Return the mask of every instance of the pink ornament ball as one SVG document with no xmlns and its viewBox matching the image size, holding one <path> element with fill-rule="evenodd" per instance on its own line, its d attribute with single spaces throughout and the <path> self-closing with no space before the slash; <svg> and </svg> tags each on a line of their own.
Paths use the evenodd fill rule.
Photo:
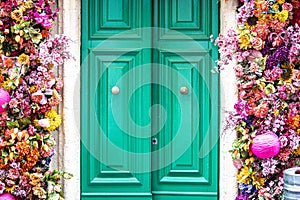
<svg viewBox="0 0 300 200">
<path fill-rule="evenodd" d="M 271 132 L 269 133 L 263 134 L 255 136 L 254 140 L 253 138 L 253 143 L 250 148 L 254 155 L 262 159 L 269 158 L 275 156 L 279 153 L 280 149 L 280 141 L 277 135 Z"/>
<path fill-rule="evenodd" d="M 0 200 L 15 200 L 14 196 L 8 193 L 2 193 L 4 194 L 0 195 Z"/>
<path fill-rule="evenodd" d="M 10 102 L 10 97 L 9 93 L 5 90 L 1 88 L 0 89 L 0 113 L 4 112 L 6 109 L 6 108 L 1 107 L 5 104 Z"/>
</svg>

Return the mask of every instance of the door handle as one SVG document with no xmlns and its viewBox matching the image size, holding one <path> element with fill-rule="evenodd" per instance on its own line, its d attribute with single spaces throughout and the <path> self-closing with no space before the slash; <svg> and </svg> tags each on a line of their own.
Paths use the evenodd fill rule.
<svg viewBox="0 0 300 200">
<path fill-rule="evenodd" d="M 180 93 L 184 95 L 188 94 L 188 88 L 184 86 L 180 88 Z"/>
<path fill-rule="evenodd" d="M 113 86 L 111 90 L 112 94 L 117 95 L 120 93 L 120 88 L 118 86 L 114 86 L 114 88 Z"/>
</svg>

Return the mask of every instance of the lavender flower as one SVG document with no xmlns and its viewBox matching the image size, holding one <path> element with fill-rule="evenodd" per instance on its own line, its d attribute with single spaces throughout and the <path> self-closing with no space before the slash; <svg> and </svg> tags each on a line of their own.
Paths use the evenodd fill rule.
<svg viewBox="0 0 300 200">
<path fill-rule="evenodd" d="M 267 159 L 262 160 L 261 166 L 263 167 L 262 173 L 264 176 L 268 176 L 268 175 L 276 173 L 275 172 L 276 166 L 278 163 L 278 161 L 271 158 Z"/>
<path fill-rule="evenodd" d="M 249 196 L 251 195 L 241 194 L 238 196 L 237 196 L 235 200 L 249 200 Z"/>
<path fill-rule="evenodd" d="M 13 192 L 14 196 L 16 196 L 21 198 L 25 198 L 26 196 L 26 192 L 24 190 L 20 189 L 21 188 L 17 186 L 14 190 L 14 194 Z"/>
</svg>

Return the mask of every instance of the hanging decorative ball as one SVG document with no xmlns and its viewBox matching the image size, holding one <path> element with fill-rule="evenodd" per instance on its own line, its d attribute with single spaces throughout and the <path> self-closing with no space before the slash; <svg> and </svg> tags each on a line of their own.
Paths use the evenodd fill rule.
<svg viewBox="0 0 300 200">
<path fill-rule="evenodd" d="M 3 108 L 3 104 L 4 105 L 10 102 L 10 97 L 9 93 L 5 90 L 1 88 L 0 89 L 0 113 L 4 112 L 6 109 L 7 108 Z"/>
<path fill-rule="evenodd" d="M 4 194 L 0 195 L 0 200 L 15 200 L 14 196 L 8 193 L 2 193 Z"/>
<path fill-rule="evenodd" d="M 258 135 L 253 139 L 253 143 L 250 148 L 254 155 L 262 159 L 269 158 L 275 156 L 279 153 L 280 149 L 280 141 L 277 135 L 271 132 L 268 133 L 259 135 Z"/>
</svg>

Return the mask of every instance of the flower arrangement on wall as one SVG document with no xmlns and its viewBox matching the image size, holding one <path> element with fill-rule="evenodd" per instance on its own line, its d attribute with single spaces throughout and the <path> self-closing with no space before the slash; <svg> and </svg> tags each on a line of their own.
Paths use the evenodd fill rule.
<svg viewBox="0 0 300 200">
<path fill-rule="evenodd" d="M 234 142 L 231 150 L 234 166 L 238 169 L 237 180 L 239 184 L 240 193 L 235 200 L 271 200 L 283 199 L 283 170 L 300 164 L 300 148 L 299 144 L 300 126 L 300 12 L 300 2 L 296 0 L 239 0 L 236 17 L 237 23 L 236 29 L 228 30 L 224 35 L 220 34 L 214 43 L 218 46 L 221 57 L 218 61 L 219 68 L 223 69 L 231 60 L 235 60 L 234 70 L 236 77 L 236 84 L 238 91 L 238 99 L 234 107 L 234 112 L 229 113 L 228 124 L 234 128 L 237 134 L 237 138 Z"/>
<path fill-rule="evenodd" d="M 63 195 L 61 181 L 64 178 L 71 178 L 70 174 L 63 171 L 54 170 L 50 171 L 49 166 L 51 159 L 54 154 L 54 147 L 55 143 L 53 135 L 53 131 L 57 130 L 61 123 L 61 118 L 54 108 L 60 103 L 62 99 L 59 93 L 62 89 L 63 85 L 62 78 L 57 77 L 52 69 L 63 64 L 65 60 L 71 58 L 71 54 L 68 50 L 70 39 L 63 35 L 57 35 L 51 38 L 51 32 L 58 10 L 52 10 L 55 0 L 0 0 L 0 200 L 19 199 L 40 199 L 59 200 L 63 199 Z"/>
</svg>

